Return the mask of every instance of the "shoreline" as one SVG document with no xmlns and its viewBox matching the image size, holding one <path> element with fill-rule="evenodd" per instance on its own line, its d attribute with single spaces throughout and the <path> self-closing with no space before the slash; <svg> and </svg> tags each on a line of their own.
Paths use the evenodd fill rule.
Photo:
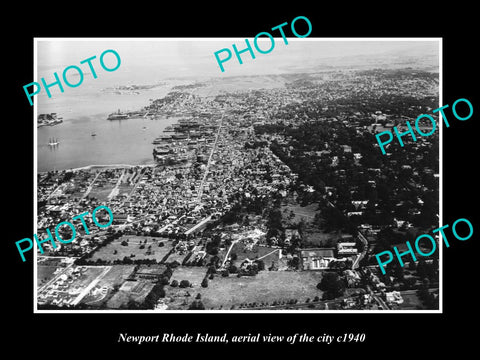
<svg viewBox="0 0 480 360">
<path fill-rule="evenodd" d="M 115 168 L 122 168 L 149 167 L 153 167 L 157 165 L 155 164 L 143 164 L 141 165 L 123 164 L 98 165 L 93 164 L 91 165 L 87 165 L 82 167 L 63 169 L 59 170 L 39 171 L 36 173 L 41 174 L 47 173 L 51 171 L 75 171 L 86 170 L 90 170 L 98 168 L 98 169 Z"/>
</svg>

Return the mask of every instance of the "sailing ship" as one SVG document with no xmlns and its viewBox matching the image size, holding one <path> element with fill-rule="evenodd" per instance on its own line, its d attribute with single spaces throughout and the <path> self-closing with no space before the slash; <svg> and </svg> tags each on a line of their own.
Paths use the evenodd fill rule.
<svg viewBox="0 0 480 360">
<path fill-rule="evenodd" d="M 59 144 L 59 143 L 58 139 L 52 138 L 50 138 L 49 141 L 48 145 L 51 146 L 55 146 Z"/>
</svg>

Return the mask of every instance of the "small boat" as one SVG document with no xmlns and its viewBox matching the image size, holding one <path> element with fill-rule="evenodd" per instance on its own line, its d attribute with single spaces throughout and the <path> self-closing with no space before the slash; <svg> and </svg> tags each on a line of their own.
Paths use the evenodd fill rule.
<svg viewBox="0 0 480 360">
<path fill-rule="evenodd" d="M 91 135 L 93 137 L 95 137 L 97 134 L 94 132 L 92 132 Z"/>
</svg>

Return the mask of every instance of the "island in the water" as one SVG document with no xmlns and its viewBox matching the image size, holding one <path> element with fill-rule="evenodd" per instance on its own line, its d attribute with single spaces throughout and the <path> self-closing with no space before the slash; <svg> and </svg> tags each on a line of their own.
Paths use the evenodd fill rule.
<svg viewBox="0 0 480 360">
<path fill-rule="evenodd" d="M 39 114 L 37 118 L 37 127 L 48 126 L 53 126 L 59 124 L 63 122 L 63 118 L 62 117 L 58 117 L 56 113 L 51 113 L 47 114 Z"/>
</svg>

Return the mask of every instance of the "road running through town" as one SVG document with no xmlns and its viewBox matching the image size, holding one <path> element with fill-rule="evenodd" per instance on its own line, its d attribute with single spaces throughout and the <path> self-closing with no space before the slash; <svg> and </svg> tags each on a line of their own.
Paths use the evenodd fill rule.
<svg viewBox="0 0 480 360">
<path fill-rule="evenodd" d="M 213 155 L 216 149 L 217 144 L 222 126 L 223 122 L 224 114 L 223 112 L 220 122 L 219 127 L 217 132 L 214 144 L 211 151 L 203 178 L 200 185 L 198 193 L 197 202 L 201 202 L 201 200 L 203 193 L 203 185 L 207 177 L 209 170 L 209 169 Z"/>
<path fill-rule="evenodd" d="M 91 191 L 93 187 L 93 185 L 99 176 L 103 171 L 102 169 L 101 171 L 99 171 L 91 183 L 90 183 L 85 192 L 81 198 L 82 199 L 86 198 L 89 194 Z"/>
</svg>

